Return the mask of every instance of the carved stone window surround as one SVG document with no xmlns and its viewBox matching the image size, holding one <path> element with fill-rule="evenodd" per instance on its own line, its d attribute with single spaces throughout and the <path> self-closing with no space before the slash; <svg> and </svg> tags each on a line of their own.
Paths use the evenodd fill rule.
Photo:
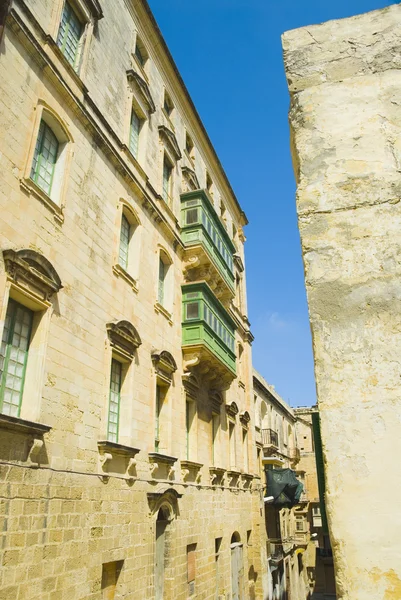
<svg viewBox="0 0 401 600">
<path fill-rule="evenodd" d="M 132 362 L 136 349 L 142 344 L 139 334 L 133 325 L 127 321 L 122 320 L 116 323 L 111 322 L 106 325 L 108 336 L 112 350 L 118 357 L 118 358 L 124 362 Z"/>
</svg>

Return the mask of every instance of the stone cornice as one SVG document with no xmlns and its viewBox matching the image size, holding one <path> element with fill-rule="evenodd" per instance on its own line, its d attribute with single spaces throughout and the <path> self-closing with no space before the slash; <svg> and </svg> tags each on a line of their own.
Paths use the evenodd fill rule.
<svg viewBox="0 0 401 600">
<path fill-rule="evenodd" d="M 148 86 L 145 80 L 133 69 L 130 69 L 126 71 L 128 82 L 131 84 L 135 84 L 140 94 L 143 101 L 148 107 L 148 112 L 151 114 L 155 112 L 156 108 Z"/>
</svg>

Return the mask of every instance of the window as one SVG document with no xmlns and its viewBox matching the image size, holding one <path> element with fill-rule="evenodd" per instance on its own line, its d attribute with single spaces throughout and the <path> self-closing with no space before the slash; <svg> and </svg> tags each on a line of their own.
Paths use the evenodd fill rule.
<svg viewBox="0 0 401 600">
<path fill-rule="evenodd" d="M 160 440 L 160 417 L 162 401 L 161 389 L 160 385 L 156 385 L 156 395 L 155 418 L 155 452 L 159 452 Z"/>
<path fill-rule="evenodd" d="M 15 301 L 10 299 L 8 304 L 3 333 L 0 354 L 0 412 L 15 417 L 19 417 L 21 405 L 31 332 L 33 320 L 33 312 Z"/>
<path fill-rule="evenodd" d="M 171 117 L 174 107 L 173 103 L 167 91 L 166 90 L 164 94 L 164 98 L 163 109 L 164 111 L 168 117 Z"/>
<path fill-rule="evenodd" d="M 119 424 L 120 401 L 122 382 L 122 364 L 113 357 L 111 365 L 110 387 L 109 396 L 109 408 L 107 432 L 107 440 L 113 442 L 118 442 Z"/>
<path fill-rule="evenodd" d="M 188 156 L 193 162 L 194 159 L 194 144 L 190 136 L 187 131 L 186 133 L 185 142 L 185 149 Z"/>
<path fill-rule="evenodd" d="M 189 596 L 192 596 L 195 592 L 196 563 L 196 544 L 192 544 L 187 546 L 187 572 L 188 590 Z"/>
<path fill-rule="evenodd" d="M 79 66 L 80 44 L 84 28 L 77 15 L 68 1 L 66 1 L 63 9 L 57 41 L 57 44 L 63 54 L 67 60 L 77 72 Z"/>
<path fill-rule="evenodd" d="M 303 532 L 304 530 L 304 521 L 302 517 L 296 517 L 296 531 L 299 532 Z"/>
<path fill-rule="evenodd" d="M 249 464 L 248 443 L 248 434 L 247 430 L 243 428 L 242 433 L 243 451 L 244 463 L 244 467 L 245 473 L 249 473 Z"/>
<path fill-rule="evenodd" d="M 59 145 L 57 138 L 49 126 L 42 120 L 40 124 L 39 131 L 35 148 L 30 177 L 44 191 L 50 196 L 52 186 L 56 162 L 58 157 Z"/>
<path fill-rule="evenodd" d="M 118 579 L 124 563 L 124 560 L 111 562 L 102 564 L 102 577 L 101 584 L 102 596 L 102 600 L 114 600 L 115 596 Z"/>
<path fill-rule="evenodd" d="M 139 141 L 139 137 L 141 128 L 142 121 L 138 116 L 134 109 L 132 109 L 131 117 L 130 130 L 129 149 L 132 155 L 136 158 L 138 158 Z"/>
<path fill-rule="evenodd" d="M 159 264 L 158 287 L 158 300 L 159 304 L 163 305 L 164 304 L 165 294 L 165 283 L 167 268 L 167 267 L 160 256 L 159 260 Z"/>
<path fill-rule="evenodd" d="M 120 234 L 119 260 L 119 264 L 126 270 L 128 267 L 128 255 L 129 245 L 131 234 L 130 229 L 130 224 L 128 220 L 124 214 L 122 216 Z"/>
<path fill-rule="evenodd" d="M 216 466 L 217 462 L 219 446 L 220 419 L 220 414 L 216 413 L 212 413 L 212 466 Z"/>
<path fill-rule="evenodd" d="M 163 165 L 163 185 L 162 196 L 165 202 L 170 205 L 171 203 L 172 176 L 173 166 L 169 161 L 166 156 L 164 156 Z"/>
<path fill-rule="evenodd" d="M 138 62 L 143 69 L 144 67 L 148 57 L 147 53 L 143 44 L 139 37 L 138 36 L 136 40 L 135 51 L 135 56 Z"/>
<path fill-rule="evenodd" d="M 211 196 L 213 195 L 212 190 L 213 182 L 209 173 L 207 171 L 206 174 L 206 188 L 209 193 Z"/>
<path fill-rule="evenodd" d="M 229 422 L 229 451 L 230 463 L 230 467 L 235 467 L 236 465 L 236 454 L 235 433 L 235 425 L 233 422 Z"/>
<path fill-rule="evenodd" d="M 194 319 L 198 319 L 199 317 L 199 302 L 191 302 L 186 305 L 186 319 L 189 320 Z"/>
</svg>

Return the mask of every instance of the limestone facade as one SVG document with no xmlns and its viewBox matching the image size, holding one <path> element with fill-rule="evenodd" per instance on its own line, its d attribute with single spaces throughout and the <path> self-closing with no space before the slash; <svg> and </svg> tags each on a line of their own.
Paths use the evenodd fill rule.
<svg viewBox="0 0 401 600">
<path fill-rule="evenodd" d="M 294 165 L 297 183 L 297 206 L 314 349 L 315 369 L 326 474 L 326 502 L 336 575 L 337 594 L 342 600 L 393 599 L 401 597 L 401 566 L 399 558 L 401 515 L 391 500 L 397 498 L 401 487 L 399 426 L 401 415 L 399 388 L 400 322 L 400 176 L 401 114 L 399 101 L 401 85 L 399 38 L 401 6 L 396 4 L 379 11 L 287 32 L 283 37 L 284 58 L 291 100 L 290 119 Z"/>
<path fill-rule="evenodd" d="M 306 487 L 310 477 L 316 476 L 316 469 L 312 463 L 300 466 L 301 455 L 297 436 L 299 427 L 294 411 L 279 395 L 275 390 L 255 369 L 253 375 L 257 455 L 264 482 L 264 496 L 271 499 L 271 493 L 266 485 L 265 471 L 271 469 L 292 469 L 305 488 L 298 503 L 292 507 L 279 507 L 269 501 L 265 503 L 265 526 L 266 544 L 261 544 L 261 553 L 263 568 L 264 597 L 269 600 L 304 600 L 310 597 L 310 592 L 314 590 L 314 580 L 311 576 L 315 563 L 315 543 L 311 539 L 311 519 L 312 511 L 309 507 L 309 498 Z"/>
<path fill-rule="evenodd" d="M 264 537 L 263 502 L 254 435 L 251 335 L 247 318 L 243 228 L 247 222 L 145 0 L 14 0 L 1 18 L 0 75 L 0 234 L 1 238 L 0 293 L 1 376 L 0 397 L 1 549 L 0 594 L 2 600 L 165 599 L 239 600 L 263 598 L 260 544 Z"/>
</svg>

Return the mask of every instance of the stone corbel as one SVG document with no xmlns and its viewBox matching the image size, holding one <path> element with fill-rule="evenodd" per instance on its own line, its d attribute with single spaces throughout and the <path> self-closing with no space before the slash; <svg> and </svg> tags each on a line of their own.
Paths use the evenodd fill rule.
<svg viewBox="0 0 401 600">
<path fill-rule="evenodd" d="M 176 471 L 176 467 L 173 465 L 172 464 L 169 468 L 168 473 L 168 479 L 173 479 Z"/>
<path fill-rule="evenodd" d="M 44 442 L 43 439 L 38 438 L 34 438 L 31 442 L 30 447 L 29 454 L 28 456 L 30 460 L 31 461 L 36 463 L 40 461 L 38 459 L 41 451 L 44 446 Z"/>
<path fill-rule="evenodd" d="M 150 463 L 150 472 L 153 476 L 153 474 L 159 468 L 159 464 L 157 462 L 154 462 Z"/>
<path fill-rule="evenodd" d="M 181 473 L 183 481 L 186 481 L 187 478 L 190 473 L 190 470 L 187 468 L 183 468 L 182 470 L 181 468 Z"/>
<path fill-rule="evenodd" d="M 184 371 L 188 371 L 192 368 L 198 365 L 200 361 L 200 353 L 190 353 L 185 356 L 183 362 Z"/>
<path fill-rule="evenodd" d="M 127 474 L 131 476 L 132 476 L 132 474 L 135 470 L 137 462 L 135 458 L 133 457 L 131 457 L 128 462 L 127 469 Z"/>
<path fill-rule="evenodd" d="M 113 457 L 111 453 L 109 452 L 105 452 L 100 458 L 100 462 L 103 469 L 104 471 L 107 466 L 109 462 L 111 462 Z"/>
</svg>

